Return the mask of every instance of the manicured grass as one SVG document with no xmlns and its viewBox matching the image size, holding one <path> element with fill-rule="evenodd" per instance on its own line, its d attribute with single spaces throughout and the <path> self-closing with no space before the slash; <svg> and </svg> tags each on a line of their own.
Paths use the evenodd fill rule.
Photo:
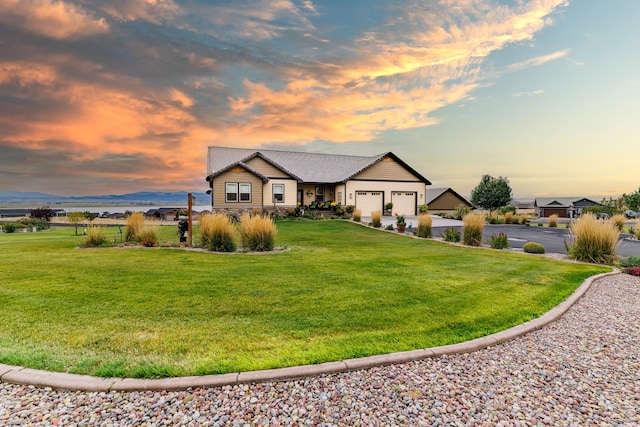
<svg viewBox="0 0 640 427">
<path fill-rule="evenodd" d="M 413 239 L 341 221 L 279 221 L 276 246 L 285 246 L 291 250 L 268 254 L 216 254 L 154 248 L 117 248 L 77 249 L 83 237 L 75 237 L 73 228 L 59 228 L 48 232 L 0 234 L 0 363 L 103 376 L 154 377 L 209 374 L 280 367 L 329 361 L 454 343 L 489 334 L 539 316 L 563 300 L 587 277 L 608 270 L 604 267 L 561 262 L 535 256 L 448 245 L 434 241 Z M 174 227 L 161 227 L 159 241 L 177 241 Z M 113 240 L 116 228 L 110 228 L 106 235 Z"/>
</svg>

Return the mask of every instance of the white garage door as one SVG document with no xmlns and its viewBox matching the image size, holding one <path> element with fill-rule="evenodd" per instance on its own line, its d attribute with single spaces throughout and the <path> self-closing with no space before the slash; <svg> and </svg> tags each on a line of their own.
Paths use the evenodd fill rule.
<svg viewBox="0 0 640 427">
<path fill-rule="evenodd" d="M 416 215 L 416 192 L 392 192 L 391 196 L 391 202 L 393 203 L 393 207 L 392 211 L 394 214 L 405 215 Z"/>
<path fill-rule="evenodd" d="M 361 216 L 371 216 L 371 212 L 379 210 L 382 211 L 383 207 L 382 205 L 383 201 L 383 192 L 361 191 L 356 192 L 355 208 L 361 211 Z"/>
</svg>

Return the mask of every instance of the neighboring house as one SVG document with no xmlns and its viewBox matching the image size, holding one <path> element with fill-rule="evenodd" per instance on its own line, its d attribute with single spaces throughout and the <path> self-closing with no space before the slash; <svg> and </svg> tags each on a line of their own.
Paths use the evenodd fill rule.
<svg viewBox="0 0 640 427">
<path fill-rule="evenodd" d="M 536 210 L 534 205 L 535 201 L 521 201 L 512 199 L 509 204 L 516 207 L 516 213 L 521 215 L 530 214 L 535 214 Z"/>
<path fill-rule="evenodd" d="M 158 220 L 167 220 L 172 221 L 177 217 L 178 213 L 181 209 L 179 208 L 157 208 L 148 210 L 145 214 L 146 217 L 151 218 Z"/>
<path fill-rule="evenodd" d="M 33 209 L 27 208 L 28 209 L 20 208 L 8 208 L 6 209 L 0 209 L 0 218 L 13 218 L 30 217 Z M 62 216 L 66 216 L 66 212 L 62 209 L 52 209 L 53 216 L 59 217 Z"/>
<path fill-rule="evenodd" d="M 393 203 L 393 213 L 415 215 L 420 204 L 424 203 L 426 185 L 431 185 L 428 180 L 394 154 L 389 152 L 373 156 L 357 156 L 272 150 L 250 149 L 223 147 L 208 147 L 208 180 L 213 210 L 248 211 L 254 208 L 284 210 L 297 207 L 318 208 L 330 206 L 333 201 L 343 206 L 353 205 L 365 216 L 370 216 L 372 211 L 383 210 L 386 203 Z"/>
<path fill-rule="evenodd" d="M 559 197 L 555 198 L 535 198 L 534 205 L 536 211 L 536 215 L 540 217 L 548 217 L 555 214 L 562 218 L 574 218 L 580 216 L 585 208 L 588 208 L 601 205 L 599 203 L 584 197 Z"/>
<path fill-rule="evenodd" d="M 450 214 L 455 213 L 456 209 L 461 206 L 471 209 L 473 206 L 470 202 L 452 189 L 450 188 L 427 188 L 426 193 L 426 202 L 431 213 L 436 213 L 441 212 Z"/>
</svg>

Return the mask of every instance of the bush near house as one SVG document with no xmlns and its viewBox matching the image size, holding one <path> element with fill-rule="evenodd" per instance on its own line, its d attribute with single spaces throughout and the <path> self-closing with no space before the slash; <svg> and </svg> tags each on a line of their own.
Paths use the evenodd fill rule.
<svg viewBox="0 0 640 427">
<path fill-rule="evenodd" d="M 261 252 L 274 250 L 275 239 L 277 232 L 275 223 L 269 216 L 243 214 L 241 217 L 241 228 L 240 230 L 242 246 L 248 250 Z"/>
<path fill-rule="evenodd" d="M 417 226 L 416 236 L 424 238 L 432 238 L 432 225 L 433 221 L 431 216 L 425 214 L 423 215 L 419 215 L 418 220 L 418 228 Z"/>
<path fill-rule="evenodd" d="M 450 227 L 446 229 L 445 230 L 442 236 L 444 241 L 451 242 L 460 242 L 461 238 L 461 232 L 454 228 Z"/>
<path fill-rule="evenodd" d="M 353 211 L 353 220 L 356 222 L 360 222 L 361 220 L 361 210 L 355 209 Z"/>
<path fill-rule="evenodd" d="M 574 222 L 570 230 L 572 243 L 568 246 L 568 251 L 569 257 L 579 261 L 610 265 L 616 263 L 617 259 L 615 251 L 619 236 L 618 228 L 610 221 L 599 221 L 591 212 L 583 215 Z"/>
<path fill-rule="evenodd" d="M 545 249 L 543 245 L 536 242 L 527 242 L 523 247 L 524 252 L 528 253 L 537 254 L 543 254 L 545 253 Z"/>
<path fill-rule="evenodd" d="M 471 246 L 482 246 L 482 236 L 483 230 L 485 223 L 485 217 L 480 214 L 469 214 L 464 217 L 463 222 L 463 244 Z"/>
<path fill-rule="evenodd" d="M 235 236 L 236 230 L 232 220 L 228 215 L 219 213 L 212 214 L 206 213 L 198 216 L 199 230 L 199 246 L 207 249 L 211 251 L 222 252 L 232 252 L 236 250 Z"/>
<path fill-rule="evenodd" d="M 640 267 L 640 256 L 631 256 L 620 261 L 619 265 L 624 268 L 629 267 Z"/>
<path fill-rule="evenodd" d="M 626 218 L 624 215 L 620 214 L 616 214 L 611 217 L 611 222 L 618 228 L 619 232 L 622 232 L 625 226 L 626 222 Z"/>
<path fill-rule="evenodd" d="M 495 234 L 491 236 L 490 241 L 490 247 L 494 249 L 505 249 L 510 247 L 508 240 L 508 236 L 504 233 L 500 232 L 502 233 Z"/>
<path fill-rule="evenodd" d="M 549 227 L 556 228 L 558 225 L 558 215 L 556 214 L 552 214 L 549 218 Z"/>
<path fill-rule="evenodd" d="M 640 278 L 640 267 L 629 267 L 624 269 L 623 268 L 623 272 L 634 276 L 639 276 Z"/>
<path fill-rule="evenodd" d="M 380 228 L 381 227 L 381 223 L 382 213 L 379 209 L 378 211 L 373 211 L 371 214 L 372 226 L 376 228 Z"/>
</svg>

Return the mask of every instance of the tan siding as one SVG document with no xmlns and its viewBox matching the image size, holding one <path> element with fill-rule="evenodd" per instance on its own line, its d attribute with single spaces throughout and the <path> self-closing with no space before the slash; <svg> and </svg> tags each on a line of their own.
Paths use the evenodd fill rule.
<svg viewBox="0 0 640 427">
<path fill-rule="evenodd" d="M 214 199 L 213 202 L 214 207 L 218 206 L 237 207 L 258 206 L 262 206 L 262 190 L 263 184 L 260 178 L 242 168 L 238 167 L 230 170 L 222 174 L 214 179 L 213 186 Z M 251 202 L 243 202 L 229 203 L 225 202 L 225 182 L 244 183 L 251 183 Z"/>
<path fill-rule="evenodd" d="M 246 162 L 247 165 L 256 171 L 265 176 L 269 178 L 288 178 L 289 176 L 278 169 L 261 158 L 256 157 Z"/>
<path fill-rule="evenodd" d="M 364 179 L 368 180 L 370 179 L 384 181 L 420 181 L 415 176 L 392 158 L 387 157 L 351 179 L 355 179 L 353 180 Z"/>
<path fill-rule="evenodd" d="M 462 200 L 450 192 L 446 192 L 431 203 L 429 205 L 429 211 L 438 210 L 453 210 L 457 208 L 460 204 L 467 206 L 464 200 Z"/>
</svg>

